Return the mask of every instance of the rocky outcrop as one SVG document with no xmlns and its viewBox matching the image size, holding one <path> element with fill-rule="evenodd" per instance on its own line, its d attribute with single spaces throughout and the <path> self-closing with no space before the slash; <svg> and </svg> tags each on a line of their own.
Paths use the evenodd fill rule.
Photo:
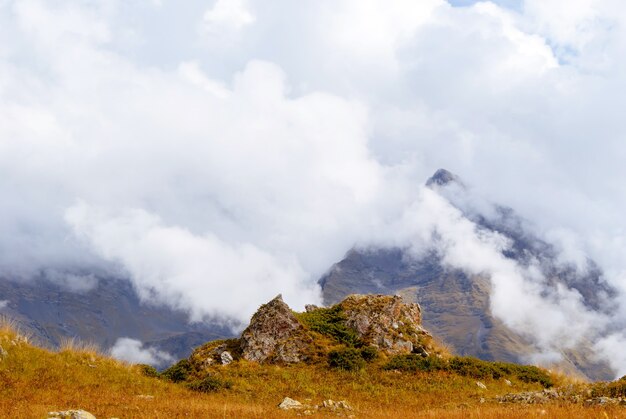
<svg viewBox="0 0 626 419">
<path fill-rule="evenodd" d="M 336 401 L 329 399 L 322 401 L 322 403 L 317 405 L 305 404 L 286 396 L 278 406 L 279 409 L 284 410 L 297 410 L 302 411 L 302 414 L 306 416 L 312 415 L 319 411 L 320 412 L 332 413 L 336 416 L 344 416 L 343 412 L 349 412 L 353 410 L 350 404 L 344 400 Z M 353 415 L 348 416 L 353 418 Z"/>
<path fill-rule="evenodd" d="M 328 356 L 331 351 L 345 347 L 355 348 L 372 347 L 387 354 L 418 353 L 427 356 L 431 350 L 429 333 L 421 326 L 421 309 L 417 303 L 405 303 L 400 296 L 370 295 L 350 295 L 342 302 L 331 307 L 318 307 L 309 305 L 305 313 L 294 313 L 279 295 L 268 303 L 261 306 L 253 316 L 248 327 L 244 330 L 240 338 L 210 342 L 195 350 L 189 360 L 196 370 L 200 371 L 220 365 L 227 365 L 239 359 L 263 363 L 290 364 L 302 362 L 313 363 L 319 361 L 328 362 Z"/>
<path fill-rule="evenodd" d="M 400 296 L 372 295 L 351 295 L 339 304 L 346 318 L 345 324 L 356 332 L 359 338 L 368 344 L 390 353 L 398 353 L 418 351 L 422 351 L 427 343 L 425 338 L 431 337 L 421 325 L 421 310 L 419 305 L 415 303 L 406 304 Z"/>
<path fill-rule="evenodd" d="M 254 314 L 249 325 L 242 334 L 240 339 L 241 357 L 247 360 L 259 362 L 270 361 L 282 363 L 294 363 L 306 360 L 306 354 L 313 340 L 307 334 L 303 326 L 295 316 L 287 304 L 283 302 L 281 294 L 268 303 L 264 305 Z"/>
</svg>

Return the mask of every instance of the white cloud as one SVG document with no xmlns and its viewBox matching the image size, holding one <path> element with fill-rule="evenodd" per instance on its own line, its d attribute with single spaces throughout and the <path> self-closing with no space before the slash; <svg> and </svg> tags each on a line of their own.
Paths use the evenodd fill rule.
<svg viewBox="0 0 626 419">
<path fill-rule="evenodd" d="M 249 243 L 230 244 L 209 233 L 198 237 L 183 228 L 165 226 L 158 218 L 141 210 L 129 211 L 116 216 L 81 204 L 69 209 L 67 215 L 68 221 L 79 235 L 84 236 L 99 254 L 106 259 L 118 262 L 128 270 L 140 294 L 145 300 L 165 304 L 190 313 L 192 321 L 200 321 L 206 318 L 224 317 L 246 322 L 253 313 L 259 302 L 269 300 L 280 292 L 296 307 L 302 308 L 308 302 L 318 302 L 319 298 L 317 291 L 299 265 L 289 260 L 281 260 Z"/>
<path fill-rule="evenodd" d="M 248 9 L 246 0 L 217 0 L 213 6 L 204 13 L 203 20 L 202 33 L 207 37 L 212 39 L 213 45 L 217 45 L 221 43 L 230 43 L 235 36 L 245 27 L 254 23 L 256 19 L 255 15 Z"/>
<path fill-rule="evenodd" d="M 517 267 L 498 253 L 506 244 L 499 236 L 481 235 L 442 200 L 420 191 L 418 185 L 441 165 L 459 173 L 488 200 L 508 204 L 533 221 L 541 233 L 559 243 L 563 260 L 575 261 L 581 269 L 588 253 L 603 267 L 606 279 L 626 293 L 626 231 L 620 227 L 626 205 L 624 128 L 622 123 L 626 8 L 617 1 L 542 2 L 527 0 L 519 10 L 506 10 L 485 2 L 458 9 L 443 1 L 338 1 L 302 2 L 216 1 L 208 11 L 204 1 L 164 2 L 158 7 L 112 2 L 109 6 L 66 0 L 51 2 L 29 0 L 0 2 L 0 57 L 0 194 L 0 269 L 3 275 L 27 278 L 44 272 L 75 287 L 91 281 L 75 273 L 90 269 L 125 271 L 146 298 L 188 309 L 194 319 L 216 314 L 242 321 L 259 304 L 281 291 L 294 306 L 316 298 L 315 280 L 356 243 L 412 243 L 417 249 L 430 239 L 433 228 L 443 233 L 446 262 L 474 273 L 490 274 L 494 283 L 493 310 L 509 324 L 522 330 L 536 329 L 537 338 L 546 351 L 568 323 L 577 325 L 573 339 L 606 320 L 582 309 L 577 293 L 557 288 L 546 295 L 541 276 L 530 267 Z M 626 318 L 624 306 L 613 321 Z"/>
<path fill-rule="evenodd" d="M 145 347 L 141 341 L 129 338 L 119 338 L 110 350 L 111 357 L 134 364 L 146 364 L 154 366 L 160 366 L 175 361 L 173 357 L 167 353 L 151 347 Z"/>
</svg>

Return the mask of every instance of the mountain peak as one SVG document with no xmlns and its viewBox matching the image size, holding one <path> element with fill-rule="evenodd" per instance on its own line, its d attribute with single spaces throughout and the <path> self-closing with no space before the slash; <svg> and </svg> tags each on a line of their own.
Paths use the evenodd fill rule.
<svg viewBox="0 0 626 419">
<path fill-rule="evenodd" d="M 459 176 L 445 169 L 438 169 L 427 181 L 425 185 L 429 187 L 446 186 L 453 183 L 463 186 L 463 184 Z"/>
</svg>

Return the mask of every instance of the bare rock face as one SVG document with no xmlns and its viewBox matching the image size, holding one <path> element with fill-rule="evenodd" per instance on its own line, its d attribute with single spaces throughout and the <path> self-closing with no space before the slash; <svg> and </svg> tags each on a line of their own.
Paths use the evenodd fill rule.
<svg viewBox="0 0 626 419">
<path fill-rule="evenodd" d="M 240 339 L 240 346 L 242 357 L 247 360 L 259 362 L 268 361 L 282 363 L 293 363 L 305 361 L 307 349 L 311 343 L 311 339 L 305 331 L 303 326 L 294 315 L 292 311 L 279 295 L 268 303 L 262 306 L 253 316 L 249 325 L 244 331 Z"/>
<path fill-rule="evenodd" d="M 346 326 L 354 330 L 363 341 L 389 353 L 423 352 L 425 344 L 430 339 L 430 335 L 421 325 L 421 310 L 419 305 L 415 303 L 404 303 L 401 296 L 373 295 L 351 295 L 339 304 L 346 316 Z"/>
</svg>

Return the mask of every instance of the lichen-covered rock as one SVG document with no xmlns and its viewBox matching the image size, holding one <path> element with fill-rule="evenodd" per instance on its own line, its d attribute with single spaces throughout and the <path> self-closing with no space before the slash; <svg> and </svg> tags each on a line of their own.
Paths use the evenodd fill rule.
<svg viewBox="0 0 626 419">
<path fill-rule="evenodd" d="M 313 341 L 291 310 L 283 301 L 281 294 L 268 303 L 262 306 L 253 316 L 249 325 L 244 331 L 240 339 L 240 346 L 242 357 L 247 360 L 259 362 L 270 361 L 280 363 L 296 363 L 306 360 L 306 352 Z"/>
<path fill-rule="evenodd" d="M 222 365 L 228 365 L 233 362 L 233 356 L 227 351 L 223 351 L 220 355 L 220 357 Z"/>
<path fill-rule="evenodd" d="M 351 406 L 345 401 L 344 400 L 340 401 L 334 401 L 330 399 L 326 400 L 324 400 L 320 406 L 317 408 L 323 409 L 327 409 L 332 411 L 345 410 L 353 410 Z"/>
<path fill-rule="evenodd" d="M 506 394 L 503 396 L 497 396 L 496 400 L 501 403 L 533 404 L 544 404 L 552 401 L 570 399 L 571 396 L 563 394 L 556 390 L 552 389 L 545 389 L 541 391 L 537 391 L 514 393 Z"/>
<path fill-rule="evenodd" d="M 601 396 L 603 397 L 597 397 L 590 399 L 585 400 L 584 405 L 589 407 L 592 406 L 614 406 L 619 405 L 623 406 L 626 405 L 626 399 L 621 398 L 616 398 Z"/>
<path fill-rule="evenodd" d="M 302 409 L 305 407 L 303 404 L 296 400 L 292 399 L 286 396 L 278 406 L 279 409 L 283 410 Z"/>
<path fill-rule="evenodd" d="M 422 352 L 430 337 L 428 333 L 421 325 L 421 310 L 419 305 L 414 303 L 405 303 L 400 296 L 374 295 L 350 295 L 339 304 L 344 312 L 346 325 L 355 331 L 359 337 L 365 342 L 389 353 L 402 353 L 418 351 Z"/>
<path fill-rule="evenodd" d="M 84 410 L 66 410 L 68 411 L 49 412 L 48 415 L 50 419 L 62 418 L 67 419 L 97 419 L 94 415 Z"/>
</svg>

